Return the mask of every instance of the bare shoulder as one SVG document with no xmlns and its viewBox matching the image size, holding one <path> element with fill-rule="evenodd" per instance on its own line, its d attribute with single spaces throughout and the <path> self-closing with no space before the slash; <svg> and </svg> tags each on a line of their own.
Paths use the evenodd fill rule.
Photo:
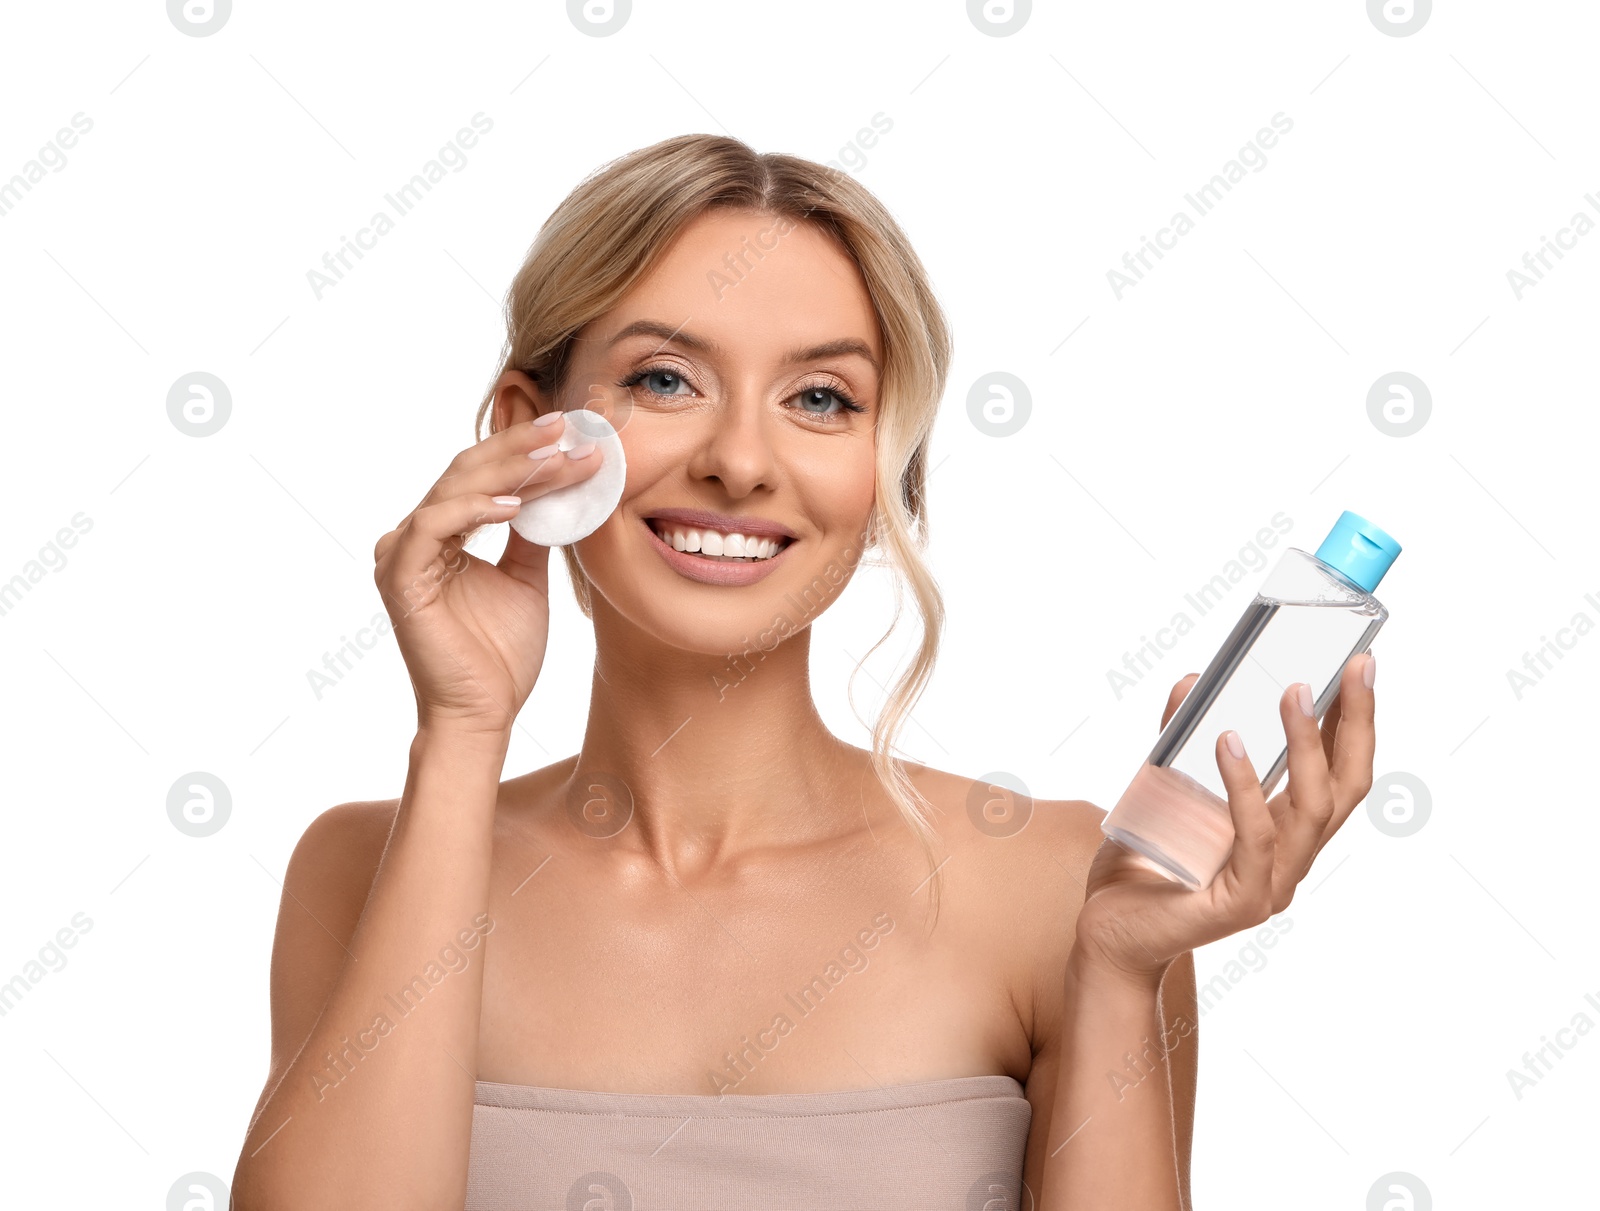
<svg viewBox="0 0 1600 1211">
<path fill-rule="evenodd" d="M 1049 800 L 1026 797 L 1002 785 L 921 765 L 910 770 L 913 782 L 937 809 L 936 828 L 948 856 L 961 858 L 988 878 L 1014 879 L 1025 874 L 1042 891 L 1063 880 L 1077 888 L 1080 897 L 1089 865 L 1102 840 L 1101 823 L 1107 812 L 1086 800 Z M 1056 870 L 1053 878 L 1045 874 L 1046 867 Z"/>
<path fill-rule="evenodd" d="M 363 911 L 399 807 L 398 799 L 346 802 L 322 811 L 305 829 L 291 854 L 285 873 L 274 947 L 273 977 L 275 1010 L 279 1005 L 286 981 L 296 983 L 328 973 L 330 983 Z M 291 1037 L 298 1025 L 289 1022 Z"/>
<path fill-rule="evenodd" d="M 361 865 L 363 859 L 370 858 L 374 870 L 385 845 L 399 807 L 399 799 L 345 802 L 329 808 L 315 817 L 306 828 L 291 855 L 290 869 L 300 868 L 302 874 L 337 875 L 352 864 Z"/>
<path fill-rule="evenodd" d="M 362 914 L 396 814 L 399 800 L 345 802 L 322 811 L 303 831 L 290 856 L 284 874 L 272 950 L 269 982 L 271 1037 L 268 1077 L 252 1116 L 252 1122 L 310 1034 L 330 994 Z"/>
<path fill-rule="evenodd" d="M 323 811 L 309 823 L 292 852 L 285 877 L 286 906 L 297 900 L 322 903 L 337 921 L 348 920 L 352 933 L 368 896 L 401 805 L 398 798 L 344 802 Z M 555 780 L 569 772 L 576 757 L 570 757 L 500 782 L 499 798 L 502 809 L 539 798 Z M 324 935 L 341 933 L 330 924 Z"/>
<path fill-rule="evenodd" d="M 295 971 L 305 959 L 304 967 L 315 972 L 330 967 L 334 975 L 363 912 L 401 806 L 399 798 L 345 802 L 324 810 L 309 823 L 293 850 L 286 870 L 274 957 L 274 971 L 279 967 L 280 951 L 292 949 Z M 537 798 L 555 780 L 571 770 L 575 756 L 500 782 L 499 799 L 502 809 Z"/>
<path fill-rule="evenodd" d="M 1104 838 L 1100 826 L 1107 812 L 1089 801 L 1032 799 L 1002 786 L 923 766 L 911 772 L 918 789 L 939 809 L 936 824 L 948 863 L 944 867 L 964 918 L 976 921 L 978 935 L 1004 957 L 1019 1015 L 1033 1043 L 1040 1044 L 1060 1003 L 1062 978 L 1071 948 L 1090 865 Z"/>
<path fill-rule="evenodd" d="M 301 926 L 310 925 L 315 934 L 306 930 L 306 938 L 320 949 L 325 946 L 337 949 L 350 937 L 361 914 L 398 811 L 399 799 L 346 802 L 324 810 L 307 825 L 291 854 L 284 877 L 278 928 L 278 945 L 284 943 L 286 931 L 297 937 Z"/>
<path fill-rule="evenodd" d="M 1061 1069 L 1066 987 L 1065 976 L 1091 864 L 1105 840 L 1100 828 L 1107 811 L 1085 800 L 1034 800 L 982 781 L 919 767 L 912 778 L 940 811 L 939 831 L 946 848 L 946 870 L 953 872 L 964 919 L 978 922 L 978 939 L 964 938 L 966 945 L 981 944 L 997 957 L 1032 1052 L 1023 1086 L 1033 1111 L 1025 1154 L 1024 1179 L 1029 1189 L 1040 1189 L 1046 1156 L 1066 1132 L 1051 1123 Z M 1197 1042 L 1173 1049 L 1170 1062 L 1176 1146 L 1185 1207 L 1189 1205 L 1189 1175 L 1197 1089 Z M 1191 1039 L 1199 1019 L 1192 952 L 1175 959 L 1162 983 L 1159 1005 L 1169 1039 Z"/>
</svg>

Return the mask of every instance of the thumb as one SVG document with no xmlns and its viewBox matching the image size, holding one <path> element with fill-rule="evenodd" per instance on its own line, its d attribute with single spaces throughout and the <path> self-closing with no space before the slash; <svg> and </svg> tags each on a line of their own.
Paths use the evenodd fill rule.
<svg viewBox="0 0 1600 1211">
<path fill-rule="evenodd" d="M 1174 685 L 1163 713 L 1161 720 L 1160 728 L 1164 730 L 1175 712 L 1199 678 L 1199 673 L 1189 673 Z"/>
<path fill-rule="evenodd" d="M 506 547 L 496 566 L 508 575 L 548 596 L 548 567 L 551 548 L 527 540 L 511 527 Z"/>
</svg>

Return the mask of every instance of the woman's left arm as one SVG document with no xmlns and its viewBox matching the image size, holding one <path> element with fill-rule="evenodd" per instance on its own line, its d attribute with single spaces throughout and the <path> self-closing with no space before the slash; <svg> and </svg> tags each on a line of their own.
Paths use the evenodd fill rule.
<svg viewBox="0 0 1600 1211">
<path fill-rule="evenodd" d="M 1184 1211 L 1191 1210 L 1190 1173 L 1197 1091 L 1199 1015 L 1194 957 L 1191 950 L 1178 957 L 1169 967 L 1160 990 L 1160 1011 L 1168 1036 L 1179 1038 L 1180 1044 L 1168 1053 L 1180 1194 Z"/>
<path fill-rule="evenodd" d="M 1056 1079 L 1039 1198 L 1039 1211 L 1188 1211 L 1188 1155 L 1196 1044 L 1194 1018 L 1177 1012 L 1186 978 L 1193 1013 L 1192 949 L 1258 924 L 1287 907 L 1319 850 L 1365 797 L 1372 782 L 1374 695 L 1366 679 L 1373 657 L 1352 659 L 1342 678 L 1339 696 L 1320 726 L 1303 707 L 1298 685 L 1289 687 L 1279 705 L 1288 745 L 1289 785 L 1268 803 L 1248 754 L 1237 756 L 1220 736 L 1215 747 L 1236 837 L 1229 860 L 1207 888 L 1193 892 L 1149 870 L 1114 842 L 1104 841 L 1093 859 L 1066 969 L 1059 1038 L 1051 1040 Z M 1180 681 L 1167 707 L 1168 718 L 1189 687 Z"/>
</svg>

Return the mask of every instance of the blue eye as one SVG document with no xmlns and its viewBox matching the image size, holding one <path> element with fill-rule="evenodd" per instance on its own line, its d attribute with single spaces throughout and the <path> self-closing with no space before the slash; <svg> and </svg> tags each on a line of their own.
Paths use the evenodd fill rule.
<svg viewBox="0 0 1600 1211">
<path fill-rule="evenodd" d="M 800 404 L 800 410 L 810 415 L 828 419 L 836 418 L 847 412 L 863 413 L 867 410 L 852 400 L 841 391 L 821 386 L 814 386 L 803 389 L 795 398 Z M 837 409 L 829 409 L 829 404 L 838 404 Z"/>
<path fill-rule="evenodd" d="M 791 402 L 798 401 L 799 406 L 797 410 L 807 415 L 837 423 L 842 422 L 845 413 L 863 413 L 868 410 L 854 401 L 841 389 L 819 385 L 802 389 L 790 398 Z M 619 385 L 625 388 L 641 385 L 652 394 L 663 397 L 694 394 L 694 390 L 681 374 L 664 366 L 642 368 L 625 377 Z"/>
<path fill-rule="evenodd" d="M 827 389 L 818 387 L 804 390 L 797 397 L 801 403 L 802 410 L 811 411 L 815 409 L 818 415 L 826 415 L 829 404 L 838 404 L 840 409 L 843 410 L 843 402 L 835 393 Z"/>
<path fill-rule="evenodd" d="M 645 369 L 630 377 L 627 381 L 628 386 L 643 382 L 647 390 L 660 395 L 671 395 L 687 393 L 687 382 L 678 374 L 672 371 L 657 369 Z"/>
</svg>

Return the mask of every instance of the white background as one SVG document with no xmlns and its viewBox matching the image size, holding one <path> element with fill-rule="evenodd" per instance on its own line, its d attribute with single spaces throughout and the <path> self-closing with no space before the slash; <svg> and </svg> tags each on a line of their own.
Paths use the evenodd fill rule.
<svg viewBox="0 0 1600 1211">
<path fill-rule="evenodd" d="M 1041 798 L 1087 798 L 1109 808 L 1146 751 L 1171 682 L 1204 664 L 1263 575 L 1256 571 L 1120 699 L 1106 676 L 1281 511 L 1294 523 L 1285 542 L 1313 549 L 1342 508 L 1366 514 L 1406 547 L 1379 593 L 1393 614 L 1379 641 L 1379 769 L 1421 779 L 1433 813 L 1414 836 L 1386 836 L 1361 809 L 1324 852 L 1287 914 L 1293 928 L 1204 1015 L 1194 1187 L 1198 1206 L 1362 1208 L 1381 1174 L 1412 1173 L 1441 1208 L 1571 1204 L 1590 1179 L 1600 1038 L 1588 1033 L 1518 1099 L 1505 1074 L 1580 1013 L 1600 1024 L 1600 969 L 1593 946 L 1593 633 L 1518 697 L 1506 674 L 1580 612 L 1600 623 L 1592 497 L 1596 438 L 1593 337 L 1600 234 L 1588 234 L 1518 299 L 1506 275 L 1600 192 L 1592 84 L 1598 18 L 1592 5 L 1448 3 L 1405 38 L 1379 32 L 1362 4 L 1042 5 L 1014 35 L 983 34 L 958 2 L 758 4 L 640 0 L 618 34 L 587 36 L 556 2 L 453 5 L 239 3 L 218 33 L 188 37 L 150 1 L 9 7 L 0 44 L 0 180 L 10 179 L 79 111 L 94 128 L 0 220 L 5 510 L 0 582 L 21 573 L 79 512 L 93 527 L 0 618 L 9 812 L 0 869 L 0 982 L 12 978 L 80 911 L 93 927 L 0 1021 L 9 1204 L 159 1208 L 182 1173 L 230 1174 L 268 1063 L 268 957 L 284 863 L 308 821 L 336 802 L 398 795 L 415 714 L 392 637 L 318 700 L 306 674 L 379 611 L 370 550 L 465 444 L 504 335 L 498 302 L 540 223 L 578 179 L 615 155 L 677 133 L 712 130 L 826 162 L 882 113 L 893 125 L 855 170 L 905 225 L 953 318 L 957 353 L 933 448 L 931 561 L 950 611 L 938 674 L 902 736 L 907 755 L 976 778 L 1009 773 Z M 551 655 L 510 750 L 510 774 L 577 750 L 593 641 L 559 585 Z M 845 694 L 852 670 L 893 612 L 889 572 L 869 568 L 816 624 L 814 686 L 838 734 L 868 743 Z M 316 298 L 305 276 L 479 111 L 494 129 L 337 287 Z M 1106 277 L 1279 112 L 1294 124 L 1251 172 L 1119 301 Z M 196 840 L 167 821 L 167 790 L 190 770 L 214 773 L 233 796 L 226 827 Z M 220 376 L 232 395 L 228 424 L 200 440 L 168 421 L 167 389 L 195 369 Z M 1026 382 L 1033 411 L 1016 436 L 990 437 L 968 418 L 967 389 L 996 369 Z M 1433 409 L 1420 431 L 1398 438 L 1368 418 L 1368 388 L 1395 369 L 1425 381 Z M 916 627 L 908 621 L 855 680 L 856 706 L 870 719 Z M 1238 937 L 1200 952 L 1202 984 L 1241 954 Z"/>
</svg>

